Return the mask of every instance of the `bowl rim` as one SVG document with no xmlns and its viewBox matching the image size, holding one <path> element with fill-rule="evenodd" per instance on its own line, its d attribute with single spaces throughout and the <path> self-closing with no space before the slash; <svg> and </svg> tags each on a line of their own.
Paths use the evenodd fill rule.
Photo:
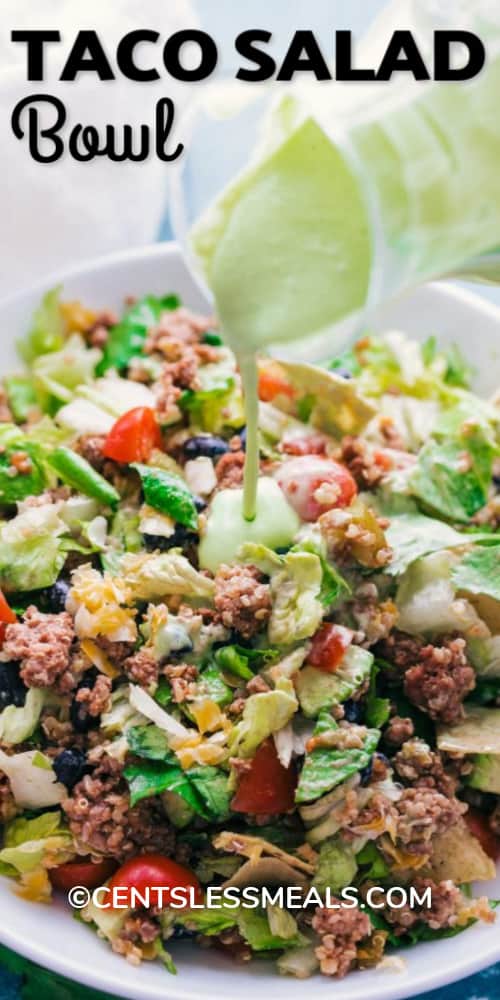
<svg viewBox="0 0 500 1000">
<path fill-rule="evenodd" d="M 138 1000 L 159 1000 L 160 993 L 154 983 L 131 984 L 130 992 L 124 993 L 124 983 L 116 980 L 112 972 L 80 962 L 77 956 L 56 947 L 52 950 L 32 939 L 28 939 L 2 921 L 0 925 L 0 943 L 33 962 L 55 973 L 94 989 L 114 995 L 134 997 Z M 51 286 L 88 277 L 103 270 L 130 265 L 136 262 L 180 259 L 188 267 L 181 247 L 172 240 L 124 250 L 91 258 L 69 267 L 57 269 L 21 290 L 17 290 L 0 299 L 0 311 L 22 303 L 26 299 L 42 294 Z M 500 961 L 500 934 L 497 943 L 485 949 L 458 951 L 452 966 L 449 962 L 440 968 L 438 960 L 420 978 L 415 986 L 404 977 L 393 977 L 380 980 L 380 992 L 386 1000 L 397 1000 L 453 983 Z M 424 287 L 433 289 L 446 308 L 446 302 L 474 309 L 478 314 L 500 323 L 500 307 L 459 286 L 440 281 L 429 283 Z M 199 1000 L 206 991 L 200 969 L 200 987 L 194 989 L 171 982 L 162 993 L 172 1000 Z M 228 987 L 218 990 L 219 1000 L 233 1000 L 232 977 L 228 977 Z M 191 273 L 188 280 L 206 300 L 206 291 Z M 338 1000 L 342 1000 L 342 989 L 339 983 L 336 988 Z M 359 997 L 363 996 L 363 980 L 360 979 Z M 255 990 L 259 989 L 260 977 L 255 977 Z"/>
</svg>

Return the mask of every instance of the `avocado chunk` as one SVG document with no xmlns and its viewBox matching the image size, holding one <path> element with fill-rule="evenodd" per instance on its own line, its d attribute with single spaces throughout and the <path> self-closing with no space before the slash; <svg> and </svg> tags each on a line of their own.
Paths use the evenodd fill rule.
<svg viewBox="0 0 500 1000">
<path fill-rule="evenodd" d="M 315 718 L 323 708 L 327 708 L 346 700 L 369 678 L 374 657 L 369 651 L 351 645 L 346 651 L 339 667 L 334 673 L 328 673 L 311 666 L 306 666 L 296 674 L 296 690 L 302 711 L 308 718 Z"/>
</svg>

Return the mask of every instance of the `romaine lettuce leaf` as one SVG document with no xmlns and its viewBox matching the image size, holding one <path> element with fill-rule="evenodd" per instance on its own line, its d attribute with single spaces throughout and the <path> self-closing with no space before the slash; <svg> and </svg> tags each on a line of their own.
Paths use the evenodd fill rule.
<svg viewBox="0 0 500 1000">
<path fill-rule="evenodd" d="M 167 736 L 155 725 L 131 727 L 127 732 L 127 741 L 131 752 L 142 760 L 127 764 L 124 773 L 129 785 L 132 805 L 146 797 L 158 795 L 166 791 L 174 792 L 182 798 L 195 813 L 210 821 L 225 820 L 229 814 L 230 793 L 227 773 L 215 767 L 208 766 L 191 768 L 185 771 L 179 766 L 177 759 L 169 748 Z"/>
<path fill-rule="evenodd" d="M 4 384 L 7 395 L 8 403 L 15 420 L 20 423 L 24 423 L 37 405 L 37 399 L 34 387 L 33 379 L 31 375 L 7 375 L 4 380 Z"/>
<path fill-rule="evenodd" d="M 398 628 L 411 634 L 444 633 L 455 631 L 480 635 L 486 631 L 471 603 L 464 599 L 455 599 L 455 586 L 452 580 L 452 570 L 458 557 L 451 552 L 444 550 L 426 556 L 413 562 L 402 578 L 397 591 L 395 600 L 399 613 Z"/>
<path fill-rule="evenodd" d="M 39 400 L 45 410 L 44 402 L 48 398 L 53 397 L 60 402 L 67 403 L 73 398 L 73 393 L 78 386 L 89 382 L 93 379 L 96 366 L 102 357 L 102 353 L 99 349 L 88 347 L 80 334 L 74 333 L 68 339 L 62 348 L 42 355 L 33 362 L 32 370 L 35 383 L 35 390 Z"/>
<path fill-rule="evenodd" d="M 466 554 L 452 570 L 452 580 L 457 590 L 467 591 L 472 594 L 481 594 L 489 596 L 496 601 L 500 601 L 500 544 L 496 546 L 477 547 Z"/>
<path fill-rule="evenodd" d="M 296 793 L 296 803 L 308 802 L 319 798 L 367 766 L 380 738 L 380 730 L 368 728 L 362 748 L 336 749 L 332 747 L 319 747 L 306 754 Z M 339 728 L 328 710 L 324 709 L 320 714 L 314 732 L 314 736 L 319 736 Z"/>
<path fill-rule="evenodd" d="M 182 595 L 188 597 L 212 598 L 214 591 L 214 581 L 193 568 L 190 562 L 177 550 L 173 549 L 160 554 L 128 553 L 121 559 L 120 572 L 131 591 L 135 600 L 157 600 L 169 594 Z"/>
<path fill-rule="evenodd" d="M 171 294 L 160 298 L 152 295 L 145 296 L 131 305 L 118 324 L 111 328 L 105 347 L 104 354 L 97 371 L 101 374 L 111 367 L 121 370 L 126 368 L 132 358 L 142 352 L 147 333 L 150 328 L 157 324 L 163 312 L 174 310 L 180 306 L 180 301 L 176 295 Z"/>
<path fill-rule="evenodd" d="M 137 470 L 141 479 L 145 500 L 148 505 L 171 517 L 179 523 L 196 532 L 198 524 L 198 516 L 193 496 L 187 485 L 182 478 L 161 469 L 139 463 L 132 463 L 133 468 Z"/>
<path fill-rule="evenodd" d="M 0 714 L 0 739 L 4 745 L 12 746 L 22 742 L 30 737 L 36 728 L 46 699 L 46 692 L 39 688 L 30 688 L 27 693 L 24 705 L 17 707 L 13 704 L 6 706 Z"/>
<path fill-rule="evenodd" d="M 291 681 L 280 680 L 275 690 L 252 695 L 246 700 L 241 721 L 234 728 L 230 737 L 230 749 L 232 754 L 241 757 L 250 757 L 261 743 L 269 736 L 286 726 L 297 710 L 298 704 Z"/>
<path fill-rule="evenodd" d="M 285 937 L 279 936 L 271 931 L 268 917 L 266 913 L 260 909 L 252 909 L 240 906 L 238 913 L 238 928 L 240 933 L 255 952 L 263 952 L 298 947 L 306 944 L 307 939 L 296 930 L 295 935 Z"/>
<path fill-rule="evenodd" d="M 224 347 L 221 351 L 222 356 L 219 361 L 201 366 L 198 370 L 200 386 L 196 391 L 186 391 L 179 401 L 180 407 L 189 413 L 190 423 L 202 430 L 212 433 L 218 433 L 225 427 L 241 427 L 245 420 L 242 393 L 236 370 L 234 355 Z"/>
<path fill-rule="evenodd" d="M 305 715 L 309 718 L 317 717 L 321 710 L 344 701 L 349 698 L 363 683 L 369 679 L 373 661 L 373 654 L 366 650 L 356 646 L 350 645 L 346 651 L 339 666 L 334 673 L 328 673 L 309 665 L 305 666 L 296 674 L 295 685 L 301 708 Z"/>
<path fill-rule="evenodd" d="M 320 599 L 323 577 L 321 561 L 316 554 L 308 552 L 289 552 L 282 560 L 282 569 L 272 575 L 271 582 L 272 611 L 268 626 L 268 634 L 270 642 L 277 645 L 284 645 L 310 637 L 318 628 L 323 616 L 323 606 Z"/>
<path fill-rule="evenodd" d="M 443 521 L 416 512 L 396 514 L 390 517 L 390 523 L 385 532 L 387 541 L 393 551 L 393 556 L 391 561 L 384 571 L 391 575 L 400 575 L 418 558 L 440 550 L 462 546 L 475 539 L 458 531 Z"/>
<path fill-rule="evenodd" d="M 23 359 L 27 364 L 31 364 L 35 358 L 48 352 L 56 351 L 62 347 L 64 338 L 64 324 L 60 306 L 60 286 L 57 286 L 46 293 L 33 316 L 31 328 L 25 338 L 18 342 L 18 350 Z"/>
<path fill-rule="evenodd" d="M 42 865 L 44 856 L 48 853 L 61 863 L 74 855 L 71 834 L 62 826 L 62 814 L 58 811 L 41 814 L 33 819 L 17 818 L 6 825 L 4 836 L 4 846 L 0 853 L 0 862 L 9 866 L 17 873 L 22 874 L 32 871 Z"/>
<path fill-rule="evenodd" d="M 346 886 L 352 885 L 357 871 L 357 861 L 352 847 L 342 841 L 339 837 L 324 840 L 320 847 L 313 880 L 314 887 L 323 895 L 328 888 L 333 892 L 337 892 Z"/>
<path fill-rule="evenodd" d="M 416 467 L 409 478 L 410 491 L 419 501 L 448 520 L 467 523 L 472 516 L 485 505 L 491 480 L 493 460 L 497 450 L 481 430 L 477 429 L 457 439 L 446 439 L 441 442 L 431 440 L 424 446 L 419 454 Z"/>
</svg>

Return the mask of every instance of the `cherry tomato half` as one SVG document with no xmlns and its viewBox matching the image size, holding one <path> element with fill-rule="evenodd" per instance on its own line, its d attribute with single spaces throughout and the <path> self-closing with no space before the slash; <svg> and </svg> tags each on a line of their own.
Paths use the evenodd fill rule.
<svg viewBox="0 0 500 1000">
<path fill-rule="evenodd" d="M 340 664 L 347 649 L 352 642 L 353 634 L 351 630 L 342 626 L 331 623 L 324 623 L 313 636 L 311 648 L 307 658 L 307 664 L 325 672 L 334 673 Z"/>
<path fill-rule="evenodd" d="M 479 841 L 486 854 L 495 861 L 500 858 L 500 838 L 494 834 L 489 825 L 487 816 L 476 809 L 470 807 L 468 811 L 465 815 L 465 820 L 470 831 Z"/>
<path fill-rule="evenodd" d="M 115 423 L 107 435 L 103 450 L 104 455 L 108 458 L 121 463 L 128 463 L 136 461 L 143 462 L 148 460 L 154 448 L 161 448 L 162 444 L 161 432 L 157 422 L 154 410 L 148 407 L 136 407 L 122 415 Z"/>
<path fill-rule="evenodd" d="M 258 391 L 259 399 L 265 402 L 270 402 L 278 396 L 283 396 L 293 399 L 295 395 L 295 391 L 277 362 L 271 362 L 259 368 L 258 383 Z"/>
<path fill-rule="evenodd" d="M 305 455 L 284 462 L 277 471 L 275 476 L 288 501 L 303 521 L 311 522 L 316 520 L 320 515 L 333 508 L 348 506 L 357 493 L 356 483 L 348 470 L 337 462 L 319 456 Z"/>
<path fill-rule="evenodd" d="M 67 892 L 75 886 L 83 886 L 90 890 L 104 884 L 116 869 L 116 863 L 111 859 L 103 859 L 96 863 L 83 858 L 81 860 L 68 862 L 49 870 L 49 878 L 54 888 L 62 891 Z"/>
<path fill-rule="evenodd" d="M 0 645 L 1 645 L 5 636 L 5 632 L 7 624 L 14 624 L 17 620 L 16 615 L 7 602 L 1 590 L 0 593 Z"/>
<path fill-rule="evenodd" d="M 160 854 L 145 854 L 129 859 L 115 873 L 109 884 L 111 890 L 117 889 L 130 890 L 134 888 L 141 894 L 152 888 L 162 888 L 166 890 L 177 888 L 192 890 L 194 901 L 198 903 L 203 903 L 203 893 L 198 879 L 191 870 Z M 163 893 L 162 900 L 162 906 L 169 906 L 168 891 Z M 120 893 L 120 905 L 127 899 L 126 892 Z M 174 900 L 178 909 L 183 900 Z M 131 895 L 127 898 L 131 901 Z"/>
<path fill-rule="evenodd" d="M 273 815 L 287 812 L 294 807 L 294 796 L 296 785 L 296 773 L 293 767 L 285 768 L 279 760 L 273 739 L 268 739 L 258 749 L 254 757 L 249 763 L 249 768 L 241 774 L 236 792 L 231 804 L 233 811 L 254 814 L 264 814 Z"/>
</svg>

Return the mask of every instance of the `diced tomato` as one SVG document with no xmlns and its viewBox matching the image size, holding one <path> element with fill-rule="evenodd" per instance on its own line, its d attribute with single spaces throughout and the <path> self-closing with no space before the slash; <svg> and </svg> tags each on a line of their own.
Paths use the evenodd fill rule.
<svg viewBox="0 0 500 1000">
<path fill-rule="evenodd" d="M 281 442 L 281 451 L 286 454 L 297 456 L 310 455 L 325 455 L 328 438 L 320 433 L 315 433 L 298 436 L 287 437 L 285 432 Z"/>
<path fill-rule="evenodd" d="M 241 773 L 236 792 L 231 804 L 232 810 L 254 815 L 261 814 L 275 815 L 287 812 L 294 808 L 294 796 L 296 785 L 296 775 L 294 767 L 285 768 L 280 762 L 273 739 L 267 739 L 258 749 L 254 757 L 249 763 L 249 768 Z"/>
<path fill-rule="evenodd" d="M 17 619 L 16 615 L 7 602 L 1 590 L 0 593 L 0 646 L 4 639 L 5 635 L 6 625 L 15 623 Z"/>
<path fill-rule="evenodd" d="M 353 633 L 350 629 L 331 623 L 324 623 L 313 636 L 311 648 L 307 658 L 307 663 L 325 672 L 331 673 L 335 672 L 340 664 L 347 649 L 352 641 Z"/>
<path fill-rule="evenodd" d="M 388 450 L 386 449 L 379 449 L 374 451 L 373 457 L 375 462 L 379 467 L 385 471 L 389 471 L 393 466 L 393 461 Z"/>
<path fill-rule="evenodd" d="M 275 476 L 288 501 L 303 521 L 312 522 L 328 510 L 349 505 L 357 493 L 356 483 L 350 473 L 345 467 L 330 459 L 312 455 L 305 455 L 284 462 L 278 469 Z"/>
<path fill-rule="evenodd" d="M 111 890 L 119 888 L 130 891 L 134 887 L 142 896 L 150 888 L 162 888 L 167 891 L 176 888 L 192 890 L 193 899 L 195 903 L 203 903 L 203 893 L 198 879 L 191 870 L 160 854 L 151 854 L 141 855 L 126 861 L 115 873 L 109 884 Z M 168 891 L 162 894 L 162 906 L 169 906 Z M 120 892 L 120 906 L 126 901 L 126 892 Z M 177 908 L 181 908 L 182 899 L 175 900 Z M 129 905 L 132 900 L 129 895 Z"/>
<path fill-rule="evenodd" d="M 122 415 L 115 423 L 107 435 L 103 450 L 104 455 L 108 458 L 121 463 L 144 462 L 148 460 L 154 448 L 161 448 L 162 444 L 161 432 L 157 422 L 154 410 L 148 407 L 136 407 Z"/>
<path fill-rule="evenodd" d="M 470 831 L 479 841 L 485 853 L 496 862 L 500 857 L 500 837 L 496 836 L 491 829 L 488 822 L 488 817 L 478 810 L 470 807 L 468 811 L 465 815 L 465 820 Z"/>
<path fill-rule="evenodd" d="M 104 859 L 96 863 L 82 858 L 81 860 L 68 862 L 49 870 L 50 881 L 55 889 L 67 892 L 75 886 L 83 886 L 90 890 L 104 884 L 116 869 L 116 863 L 111 859 Z"/>
<path fill-rule="evenodd" d="M 258 384 L 258 394 L 261 401 L 270 402 L 278 396 L 284 396 L 290 399 L 294 398 L 295 394 L 294 388 L 286 378 L 284 373 L 278 363 L 270 362 L 259 369 Z"/>
</svg>

